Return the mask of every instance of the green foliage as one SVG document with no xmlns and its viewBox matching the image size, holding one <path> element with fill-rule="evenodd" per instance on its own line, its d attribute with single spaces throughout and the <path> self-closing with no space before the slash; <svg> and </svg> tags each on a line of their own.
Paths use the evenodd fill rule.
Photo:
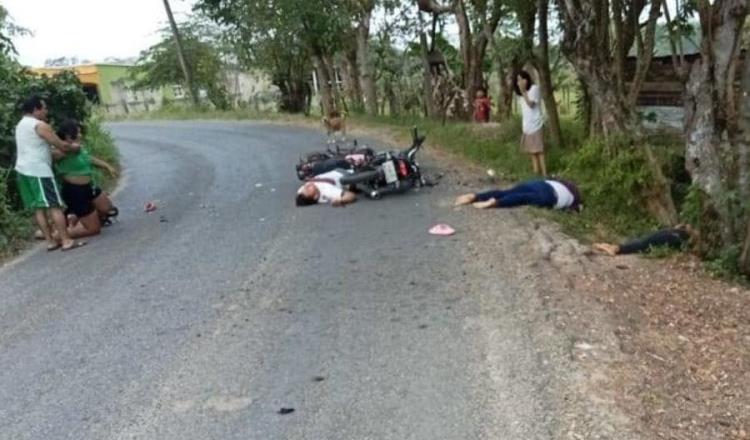
<svg viewBox="0 0 750 440">
<path fill-rule="evenodd" d="M 739 262 L 741 253 L 741 245 L 732 245 L 719 250 L 720 251 L 708 257 L 707 266 L 708 270 L 715 276 L 723 278 L 736 278 L 740 272 Z"/>
<path fill-rule="evenodd" d="M 101 117 L 94 116 L 84 123 L 83 138 L 84 144 L 89 150 L 92 155 L 109 163 L 117 168 L 119 164 L 119 155 L 114 140 L 109 132 L 104 129 L 101 124 Z M 97 183 L 106 189 L 112 189 L 115 183 L 110 175 L 95 168 L 95 176 Z"/>
<path fill-rule="evenodd" d="M 11 209 L 16 203 L 11 199 L 11 195 L 8 184 L 12 177 L 13 173 L 8 169 L 0 168 L 0 257 L 6 256 L 19 249 L 22 245 L 20 238 L 26 236 L 30 229 L 30 223 L 28 217 L 23 215 L 19 212 Z"/>
<path fill-rule="evenodd" d="M 335 2 L 323 0 L 200 0 L 195 4 L 195 9 L 203 12 L 227 29 L 227 33 L 233 35 L 232 41 L 235 46 L 238 60 L 246 67 L 263 69 L 271 73 L 272 81 L 281 91 L 280 109 L 296 112 L 306 110 L 306 103 L 312 93 L 307 81 L 311 69 L 310 56 L 333 56 L 353 40 L 352 27 L 352 18 L 356 12 L 356 2 Z"/>
<path fill-rule="evenodd" d="M 203 40 L 204 36 L 198 33 L 202 28 L 197 25 L 190 24 L 182 27 L 181 31 L 185 60 L 190 70 L 194 85 L 197 89 L 205 91 L 208 99 L 216 108 L 224 110 L 231 106 L 226 88 L 223 83 L 222 74 L 224 66 L 217 52 L 210 43 Z M 177 50 L 171 30 L 166 29 L 162 31 L 162 41 L 142 52 L 131 75 L 134 82 L 133 87 L 137 89 L 156 89 L 175 84 L 184 84 L 184 76 L 179 63 Z"/>
<path fill-rule="evenodd" d="M 82 121 L 87 119 L 90 110 L 80 82 L 72 72 L 65 72 L 53 77 L 32 75 L 11 59 L 0 55 L 0 104 L 3 108 L 0 112 L 0 167 L 8 168 L 11 164 L 14 151 L 14 129 L 21 116 L 20 104 L 25 99 L 34 94 L 44 97 L 49 108 L 49 121 L 54 124 L 68 118 L 74 118 Z"/>
</svg>

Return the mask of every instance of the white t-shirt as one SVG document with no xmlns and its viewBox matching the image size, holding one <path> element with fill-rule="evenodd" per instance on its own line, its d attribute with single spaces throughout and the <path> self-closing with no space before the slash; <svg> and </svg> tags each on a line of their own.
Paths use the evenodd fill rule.
<svg viewBox="0 0 750 440">
<path fill-rule="evenodd" d="M 15 170 L 19 173 L 27 176 L 36 177 L 53 177 L 52 164 L 52 157 L 50 147 L 48 143 L 37 134 L 36 127 L 41 121 L 31 116 L 24 116 L 17 125 L 15 131 L 15 135 L 17 150 L 17 157 L 15 166 Z"/>
<path fill-rule="evenodd" d="M 564 209 L 568 208 L 574 204 L 575 198 L 571 192 L 566 186 L 559 182 L 554 180 L 545 180 L 553 189 L 557 197 L 557 202 L 554 208 L 560 209 Z"/>
<path fill-rule="evenodd" d="M 341 185 L 340 180 L 344 175 L 344 173 L 338 170 L 334 170 L 314 177 L 314 179 L 329 179 L 333 181 L 333 183 L 323 182 L 310 182 L 315 185 L 319 192 L 318 203 L 325 204 L 342 197 L 344 192 L 343 186 Z M 298 193 L 302 193 L 304 186 L 299 189 Z"/>
<path fill-rule="evenodd" d="M 544 115 L 542 111 L 541 93 L 539 87 L 536 85 L 532 85 L 527 94 L 530 100 L 536 103 L 533 108 L 529 106 L 523 96 L 519 97 L 522 110 L 522 129 L 525 134 L 531 134 L 540 130 L 544 124 Z"/>
</svg>

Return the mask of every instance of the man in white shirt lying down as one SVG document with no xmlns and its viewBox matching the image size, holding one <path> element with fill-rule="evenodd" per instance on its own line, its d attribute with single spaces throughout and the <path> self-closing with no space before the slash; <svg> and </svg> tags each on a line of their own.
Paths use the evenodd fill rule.
<svg viewBox="0 0 750 440">
<path fill-rule="evenodd" d="M 297 192 L 296 201 L 296 206 L 300 207 L 318 204 L 330 204 L 333 206 L 343 206 L 356 201 L 356 195 L 353 191 L 346 190 L 340 182 L 341 177 L 345 176 L 345 171 L 339 170 L 335 170 L 318 175 L 313 178 L 308 180 L 301 186 Z"/>
</svg>

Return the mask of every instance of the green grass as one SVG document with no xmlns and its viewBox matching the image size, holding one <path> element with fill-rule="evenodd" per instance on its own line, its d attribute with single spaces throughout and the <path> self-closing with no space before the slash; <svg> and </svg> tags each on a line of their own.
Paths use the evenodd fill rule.
<svg viewBox="0 0 750 440">
<path fill-rule="evenodd" d="M 109 163 L 118 169 L 120 168 L 119 153 L 115 145 L 114 140 L 108 131 L 101 126 L 101 118 L 94 116 L 85 125 L 84 144 L 89 150 L 92 155 Z M 111 177 L 108 173 L 95 169 L 95 177 L 98 184 L 104 189 L 108 191 L 112 190 L 116 184 L 116 180 Z"/>
<path fill-rule="evenodd" d="M 296 117 L 293 115 L 287 115 L 276 112 L 266 112 L 240 108 L 224 111 L 206 107 L 200 107 L 178 106 L 174 105 L 162 107 L 156 110 L 147 112 L 138 112 L 122 115 L 117 115 L 109 114 L 99 111 L 100 118 L 110 121 L 136 121 L 159 120 L 198 120 L 202 119 L 211 120 L 285 120 Z"/>
</svg>

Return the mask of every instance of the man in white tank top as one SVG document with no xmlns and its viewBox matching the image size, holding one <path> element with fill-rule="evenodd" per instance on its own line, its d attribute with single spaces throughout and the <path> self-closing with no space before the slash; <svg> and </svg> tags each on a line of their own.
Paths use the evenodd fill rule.
<svg viewBox="0 0 750 440">
<path fill-rule="evenodd" d="M 86 242 L 76 242 L 68 235 L 65 215 L 62 209 L 64 205 L 52 171 L 52 159 L 53 153 L 61 155 L 79 150 L 80 146 L 76 144 L 62 141 L 46 121 L 48 111 L 45 101 L 38 96 L 32 96 L 23 103 L 22 108 L 24 114 L 15 131 L 17 154 L 15 169 L 17 176 L 17 185 L 25 208 L 35 211 L 35 220 L 48 243 L 48 251 L 60 248 L 65 251 L 82 246 Z M 54 224 L 57 236 L 53 235 L 49 227 L 48 214 Z"/>
</svg>

